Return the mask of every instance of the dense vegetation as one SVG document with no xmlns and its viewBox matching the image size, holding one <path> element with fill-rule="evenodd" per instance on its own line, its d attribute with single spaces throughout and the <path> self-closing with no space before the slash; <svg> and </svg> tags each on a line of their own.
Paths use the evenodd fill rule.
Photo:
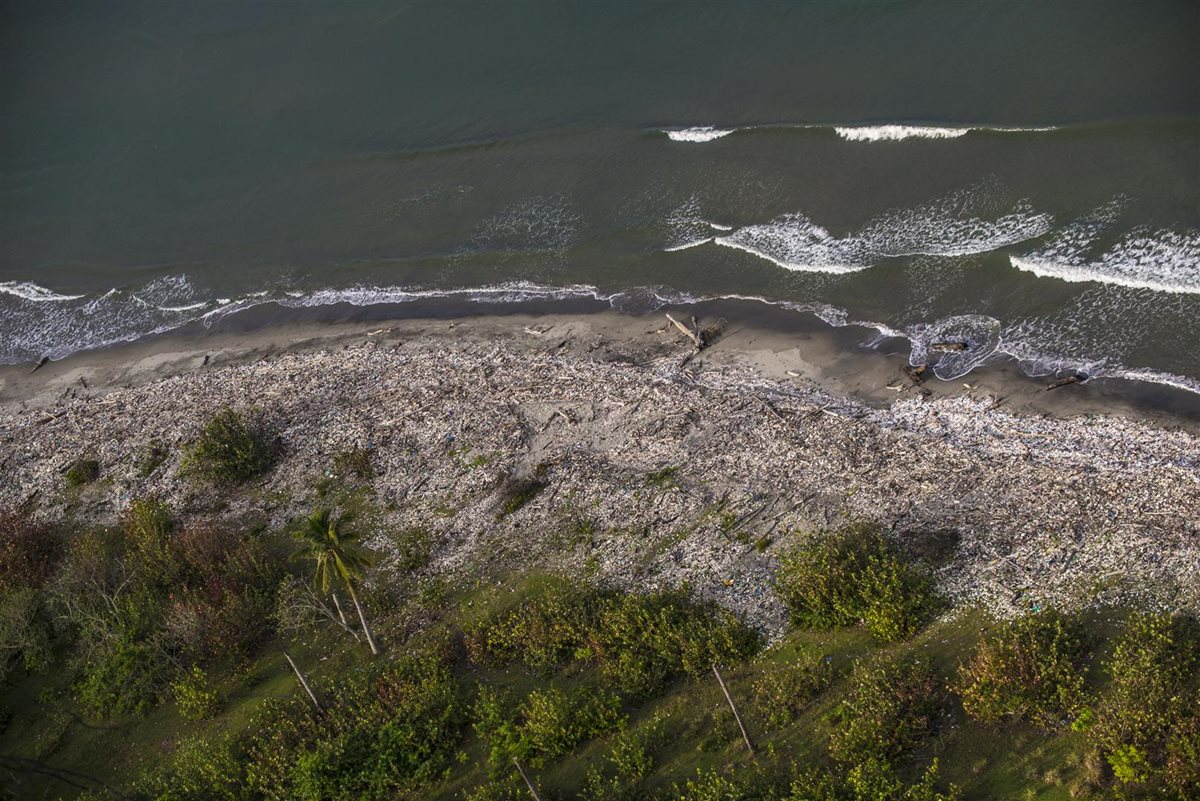
<svg viewBox="0 0 1200 801">
<path fill-rule="evenodd" d="M 960 798 L 1195 798 L 1200 791 L 1200 633 L 1189 617 L 1110 610 L 1078 616 L 1041 609 L 1002 623 L 969 611 L 941 618 L 928 567 L 897 547 L 883 530 L 860 523 L 798 537 L 784 547 L 775 586 L 791 612 L 792 631 L 770 647 L 737 617 L 682 587 L 641 594 L 614 591 L 575 576 L 487 576 L 455 588 L 411 578 L 429 557 L 429 536 L 416 529 L 395 534 L 398 552 L 386 578 L 362 538 L 372 519 L 323 507 L 276 532 L 248 521 L 222 522 L 178 514 L 154 498 L 131 501 L 118 526 L 44 525 L 27 508 L 0 512 L 0 785 L 13 798 L 120 797 L 160 801 L 280 799 L 464 798 L 483 801 L 529 798 L 518 764 L 546 798 L 822 801 L 936 801 Z M 191 447 L 185 468 L 223 484 L 246 480 L 271 466 L 270 431 L 226 409 Z M 368 453 L 335 456 L 338 488 L 322 487 L 320 501 L 362 499 L 346 487 L 372 474 Z M 720 669 L 754 742 L 751 754 L 713 673 Z"/>
</svg>

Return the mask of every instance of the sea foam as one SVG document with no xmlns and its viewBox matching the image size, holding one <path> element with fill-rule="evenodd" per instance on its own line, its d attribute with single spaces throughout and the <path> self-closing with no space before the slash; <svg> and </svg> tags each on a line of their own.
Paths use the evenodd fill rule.
<svg viewBox="0 0 1200 801">
<path fill-rule="evenodd" d="M 37 302 L 48 302 L 67 301 L 79 299 L 83 295 L 69 295 L 57 293 L 33 282 L 24 281 L 20 282 L 0 282 L 0 292 L 30 301 Z"/>
</svg>

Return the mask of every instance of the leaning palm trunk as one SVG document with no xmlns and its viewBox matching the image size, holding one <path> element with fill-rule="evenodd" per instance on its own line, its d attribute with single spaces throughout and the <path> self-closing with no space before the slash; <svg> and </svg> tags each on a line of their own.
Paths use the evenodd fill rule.
<svg viewBox="0 0 1200 801">
<path fill-rule="evenodd" d="M 349 629 L 347 620 L 344 612 L 341 606 L 336 592 L 330 592 L 331 596 L 342 625 L 345 628 Z"/>
<path fill-rule="evenodd" d="M 379 655 L 377 644 L 370 629 L 356 592 L 352 583 L 347 583 L 347 588 L 354 606 L 356 610 L 369 647 L 373 655 Z"/>
</svg>

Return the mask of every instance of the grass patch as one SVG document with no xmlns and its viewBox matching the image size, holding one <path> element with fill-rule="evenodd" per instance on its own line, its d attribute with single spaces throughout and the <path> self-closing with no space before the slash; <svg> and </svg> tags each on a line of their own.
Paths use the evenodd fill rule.
<svg viewBox="0 0 1200 801">
<path fill-rule="evenodd" d="M 100 462 L 94 458 L 88 457 L 81 457 L 72 462 L 65 472 L 64 476 L 67 486 L 73 490 L 94 482 L 100 477 Z"/>
</svg>

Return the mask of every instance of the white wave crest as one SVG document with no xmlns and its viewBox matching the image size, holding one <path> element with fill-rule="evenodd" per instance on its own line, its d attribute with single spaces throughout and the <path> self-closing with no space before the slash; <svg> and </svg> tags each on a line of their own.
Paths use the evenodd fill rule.
<svg viewBox="0 0 1200 801">
<path fill-rule="evenodd" d="M 664 130 L 670 140 L 678 142 L 702 143 L 715 140 L 735 132 L 736 129 L 719 129 L 712 126 L 701 126 L 678 130 Z"/>
<path fill-rule="evenodd" d="M 962 256 L 984 253 L 1044 235 L 1053 223 L 1052 215 L 1036 212 L 1023 200 L 996 217 L 988 192 L 972 187 L 919 207 L 888 212 L 871 220 L 858 232 L 837 238 L 802 214 L 785 215 L 767 223 L 742 227 L 728 235 L 712 239 L 716 244 L 743 250 L 792 271 L 846 274 L 864 270 L 888 258 L 912 256 Z"/>
<path fill-rule="evenodd" d="M 33 302 L 51 302 L 76 300 L 84 296 L 81 295 L 69 295 L 57 293 L 33 282 L 24 281 L 22 282 L 0 282 L 0 292 Z"/>
<path fill-rule="evenodd" d="M 833 126 L 839 136 L 849 141 L 864 141 L 868 142 L 885 141 L 894 141 L 912 138 L 946 139 L 960 137 L 970 132 L 972 128 L 941 127 L 889 124 L 872 126 Z"/>
</svg>

